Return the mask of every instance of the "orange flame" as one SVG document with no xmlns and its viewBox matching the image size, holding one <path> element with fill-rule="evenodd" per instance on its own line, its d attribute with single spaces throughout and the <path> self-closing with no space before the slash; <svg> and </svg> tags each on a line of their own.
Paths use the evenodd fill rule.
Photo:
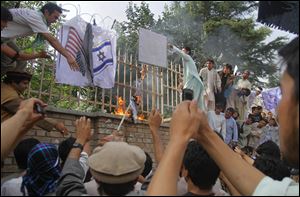
<svg viewBox="0 0 300 197">
<path fill-rule="evenodd" d="M 126 112 L 126 107 L 125 103 L 126 104 L 125 100 L 122 99 L 122 97 L 118 97 L 118 102 L 117 107 L 114 112 L 115 115 L 119 115 L 122 116 L 126 113 L 126 114 L 125 116 L 129 116 L 131 115 L 131 111 L 129 110 Z M 137 119 L 140 120 L 145 120 L 145 115 L 142 113 L 138 115 Z M 141 96 L 136 96 L 136 103 L 139 104 L 141 103 Z"/>
<path fill-rule="evenodd" d="M 125 104 L 126 104 L 125 100 L 122 99 L 122 97 L 119 97 L 118 100 L 118 104 L 116 109 L 115 110 L 114 114 L 119 115 L 123 115 L 126 113 L 126 116 L 129 116 L 130 114 L 131 113 L 127 112 L 126 111 L 126 107 Z"/>
</svg>

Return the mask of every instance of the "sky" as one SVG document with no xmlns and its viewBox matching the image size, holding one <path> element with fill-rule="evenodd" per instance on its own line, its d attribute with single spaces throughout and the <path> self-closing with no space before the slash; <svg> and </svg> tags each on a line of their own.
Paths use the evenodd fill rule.
<svg viewBox="0 0 300 197">
<path fill-rule="evenodd" d="M 70 10 L 70 12 L 65 12 L 67 20 L 73 18 L 76 14 L 76 13 L 80 14 L 82 18 L 88 22 L 92 22 L 94 18 L 97 24 L 100 24 L 105 27 L 111 27 L 115 19 L 120 22 L 125 21 L 126 19 L 126 15 L 125 11 L 128 7 L 129 1 L 76 1 L 73 3 L 70 1 L 57 1 L 57 4 L 61 4 L 64 9 Z M 162 15 L 162 13 L 166 4 L 170 4 L 170 1 L 147 1 L 148 4 L 151 11 L 154 15 L 154 17 L 157 21 L 159 15 Z M 265 42 L 267 43 L 273 40 L 279 36 L 286 36 L 290 40 L 296 37 L 296 35 L 284 31 L 278 30 L 272 28 L 273 31 L 271 35 L 267 38 Z M 141 1 L 134 1 L 135 4 L 140 5 Z M 258 27 L 263 26 L 261 23 L 257 23 Z"/>
</svg>

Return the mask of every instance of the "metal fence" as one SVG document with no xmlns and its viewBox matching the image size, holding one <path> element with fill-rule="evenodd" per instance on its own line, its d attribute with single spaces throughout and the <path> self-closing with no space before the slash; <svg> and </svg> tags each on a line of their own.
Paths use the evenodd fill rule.
<svg viewBox="0 0 300 197">
<path fill-rule="evenodd" d="M 67 85 L 55 83 L 55 64 L 53 61 L 43 60 L 31 61 L 31 70 L 34 74 L 27 93 L 26 97 L 34 97 L 42 99 L 50 105 L 60 108 L 64 108 L 82 111 L 100 111 L 108 113 L 113 113 L 118 106 L 118 98 L 121 97 L 125 100 L 127 106 L 132 95 L 134 95 L 138 88 L 137 84 L 140 78 L 140 72 L 143 66 L 146 68 L 145 78 L 142 80 L 141 87 L 138 91 L 142 91 L 142 96 L 141 103 L 139 107 L 139 113 L 147 116 L 150 111 L 151 113 L 152 108 L 157 108 L 166 117 L 170 117 L 171 114 L 176 105 L 180 102 L 180 94 L 178 90 L 178 79 L 182 77 L 182 66 L 171 62 L 167 68 L 162 68 L 148 65 L 142 65 L 133 60 L 132 56 L 128 55 L 125 53 L 121 54 L 120 49 L 117 54 L 117 63 L 115 85 L 113 89 L 104 89 L 97 87 L 83 87 L 83 88 Z"/>
</svg>

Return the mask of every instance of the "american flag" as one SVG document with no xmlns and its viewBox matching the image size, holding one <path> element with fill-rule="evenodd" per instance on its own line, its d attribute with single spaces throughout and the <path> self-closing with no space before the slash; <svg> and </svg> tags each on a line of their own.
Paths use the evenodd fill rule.
<svg viewBox="0 0 300 197">
<path fill-rule="evenodd" d="M 75 28 L 71 27 L 70 26 L 68 36 L 67 38 L 66 49 L 75 59 L 77 56 L 77 54 L 79 50 L 83 51 L 83 42 Z"/>
</svg>

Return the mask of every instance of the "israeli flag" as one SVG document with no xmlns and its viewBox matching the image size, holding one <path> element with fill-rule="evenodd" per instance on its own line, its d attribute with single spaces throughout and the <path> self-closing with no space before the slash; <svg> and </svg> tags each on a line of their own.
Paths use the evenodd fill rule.
<svg viewBox="0 0 300 197">
<path fill-rule="evenodd" d="M 102 88 L 106 88 L 108 89 L 114 87 L 115 80 L 116 66 L 117 63 L 116 58 L 116 38 L 117 40 L 115 33 L 112 31 L 102 29 L 99 27 L 93 27 L 94 41 L 94 45 L 92 50 L 93 58 L 93 82 L 95 86 L 98 86 Z"/>
</svg>

